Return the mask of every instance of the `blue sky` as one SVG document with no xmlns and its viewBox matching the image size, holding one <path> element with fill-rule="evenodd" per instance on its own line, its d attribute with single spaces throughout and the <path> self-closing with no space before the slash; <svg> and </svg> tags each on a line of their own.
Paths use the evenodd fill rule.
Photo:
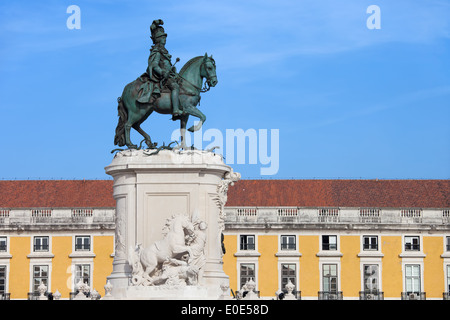
<svg viewBox="0 0 450 320">
<path fill-rule="evenodd" d="M 448 179 L 450 175 L 450 1 L 397 0 L 393 1 L 380 0 L 164 1 L 52 0 L 46 1 L 1 1 L 0 6 L 0 106 L 1 124 L 0 179 L 108 179 L 103 168 L 111 162 L 117 115 L 117 100 L 126 84 L 134 80 L 145 71 L 150 48 L 149 27 L 153 19 L 162 18 L 168 35 L 166 47 L 174 57 L 180 57 L 179 68 L 191 58 L 205 53 L 212 54 L 217 64 L 218 85 L 202 96 L 200 110 L 208 116 L 202 130 L 217 129 L 225 134 L 227 129 L 279 129 L 279 171 L 273 176 L 260 175 L 263 163 L 230 165 L 245 178 L 279 178 Z M 154 113 L 142 126 L 159 144 L 169 143 L 171 134 L 179 125 L 168 116 Z M 366 11 L 368 5 L 378 5 L 381 11 L 381 29 L 368 30 L 366 22 L 370 15 Z M 70 15 L 65 10 L 72 4 L 80 6 L 81 29 L 68 30 L 66 22 Z M 139 144 L 140 137 L 133 133 L 132 140 Z"/>
</svg>

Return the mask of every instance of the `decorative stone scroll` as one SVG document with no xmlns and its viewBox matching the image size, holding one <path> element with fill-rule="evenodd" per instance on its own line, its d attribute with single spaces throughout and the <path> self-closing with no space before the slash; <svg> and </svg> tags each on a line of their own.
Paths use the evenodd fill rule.
<svg viewBox="0 0 450 320">
<path fill-rule="evenodd" d="M 219 228 L 221 234 L 225 227 L 224 220 L 225 222 L 225 216 L 224 207 L 227 201 L 227 196 L 229 185 L 233 186 L 236 181 L 240 180 L 242 174 L 235 172 L 231 168 L 231 171 L 224 173 L 224 179 L 220 181 L 219 185 L 217 187 L 217 195 L 215 199 L 217 205 L 219 209 Z"/>
</svg>

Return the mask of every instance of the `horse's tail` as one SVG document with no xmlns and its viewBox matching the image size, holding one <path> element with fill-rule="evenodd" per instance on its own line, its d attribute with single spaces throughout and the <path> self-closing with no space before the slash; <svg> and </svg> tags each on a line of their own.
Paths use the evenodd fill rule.
<svg viewBox="0 0 450 320">
<path fill-rule="evenodd" d="M 119 146 L 123 146 L 126 144 L 125 135 L 125 124 L 127 120 L 128 116 L 127 111 L 124 105 L 123 101 L 121 97 L 117 98 L 118 104 L 118 114 L 119 118 L 117 127 L 116 128 L 116 134 L 114 140 L 114 144 Z"/>
</svg>

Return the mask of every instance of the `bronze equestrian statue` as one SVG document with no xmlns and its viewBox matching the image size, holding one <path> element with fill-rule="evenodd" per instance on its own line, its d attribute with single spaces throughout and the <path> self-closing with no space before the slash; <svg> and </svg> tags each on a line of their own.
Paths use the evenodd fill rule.
<svg viewBox="0 0 450 320">
<path fill-rule="evenodd" d="M 171 62 L 171 56 L 165 47 L 167 35 L 162 27 L 163 20 L 154 20 L 150 28 L 153 45 L 151 49 L 146 72 L 132 82 L 126 85 L 123 91 L 122 96 L 118 98 L 118 111 L 119 119 L 113 144 L 120 146 L 126 146 L 131 149 L 138 148 L 130 141 L 130 130 L 134 127 L 144 138 L 145 142 L 150 149 L 156 148 L 157 143 L 152 143 L 151 138 L 140 126 L 150 115 L 154 111 L 161 114 L 172 114 L 172 120 L 180 120 L 180 127 L 181 139 L 180 148 L 186 149 L 185 138 L 186 125 L 190 115 L 198 117 L 200 121 L 197 125 L 187 129 L 191 132 L 199 130 L 206 119 L 205 115 L 196 107 L 200 101 L 200 93 L 205 92 L 217 84 L 216 66 L 213 58 L 207 55 L 191 58 L 182 68 L 178 74 Z M 203 79 L 207 80 L 203 87 Z"/>
</svg>

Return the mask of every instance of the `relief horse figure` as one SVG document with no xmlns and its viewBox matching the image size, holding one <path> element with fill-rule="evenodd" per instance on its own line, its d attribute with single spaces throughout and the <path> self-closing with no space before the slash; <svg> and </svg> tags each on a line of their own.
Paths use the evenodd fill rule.
<svg viewBox="0 0 450 320">
<path fill-rule="evenodd" d="M 114 143 L 119 146 L 126 146 L 131 149 L 138 148 L 130 141 L 130 131 L 132 127 L 143 136 L 147 145 L 151 149 L 156 148 L 157 143 L 153 143 L 150 137 L 140 126 L 150 115 L 154 111 L 161 114 L 172 114 L 172 104 L 170 92 L 162 90 L 160 97 L 147 103 L 142 103 L 137 101 L 142 93 L 140 89 L 144 82 L 142 76 L 134 81 L 126 85 L 121 96 L 118 100 L 118 108 L 119 118 Z M 172 120 L 180 120 L 180 129 L 181 139 L 180 148 L 186 149 L 185 136 L 186 125 L 190 115 L 196 117 L 200 120 L 198 124 L 187 129 L 191 132 L 199 130 L 207 117 L 196 107 L 200 101 L 200 93 L 208 91 L 210 87 L 214 87 L 217 83 L 216 67 L 214 59 L 206 54 L 191 59 L 184 65 L 178 74 L 181 88 L 179 98 L 183 113 Z M 202 86 L 204 78 L 206 79 L 204 89 Z"/>
<path fill-rule="evenodd" d="M 165 228 L 164 227 L 166 233 L 163 239 L 157 241 L 147 248 L 143 249 L 139 249 L 137 253 L 140 264 L 142 268 L 142 277 L 143 277 L 151 282 L 151 273 L 154 271 L 165 262 L 177 255 L 186 252 L 191 255 L 191 250 L 189 246 L 186 245 L 185 239 L 186 235 L 193 235 L 195 230 L 193 224 L 187 216 L 183 215 L 176 215 L 167 221 Z M 136 265 L 132 265 L 133 269 L 136 268 Z"/>
</svg>

